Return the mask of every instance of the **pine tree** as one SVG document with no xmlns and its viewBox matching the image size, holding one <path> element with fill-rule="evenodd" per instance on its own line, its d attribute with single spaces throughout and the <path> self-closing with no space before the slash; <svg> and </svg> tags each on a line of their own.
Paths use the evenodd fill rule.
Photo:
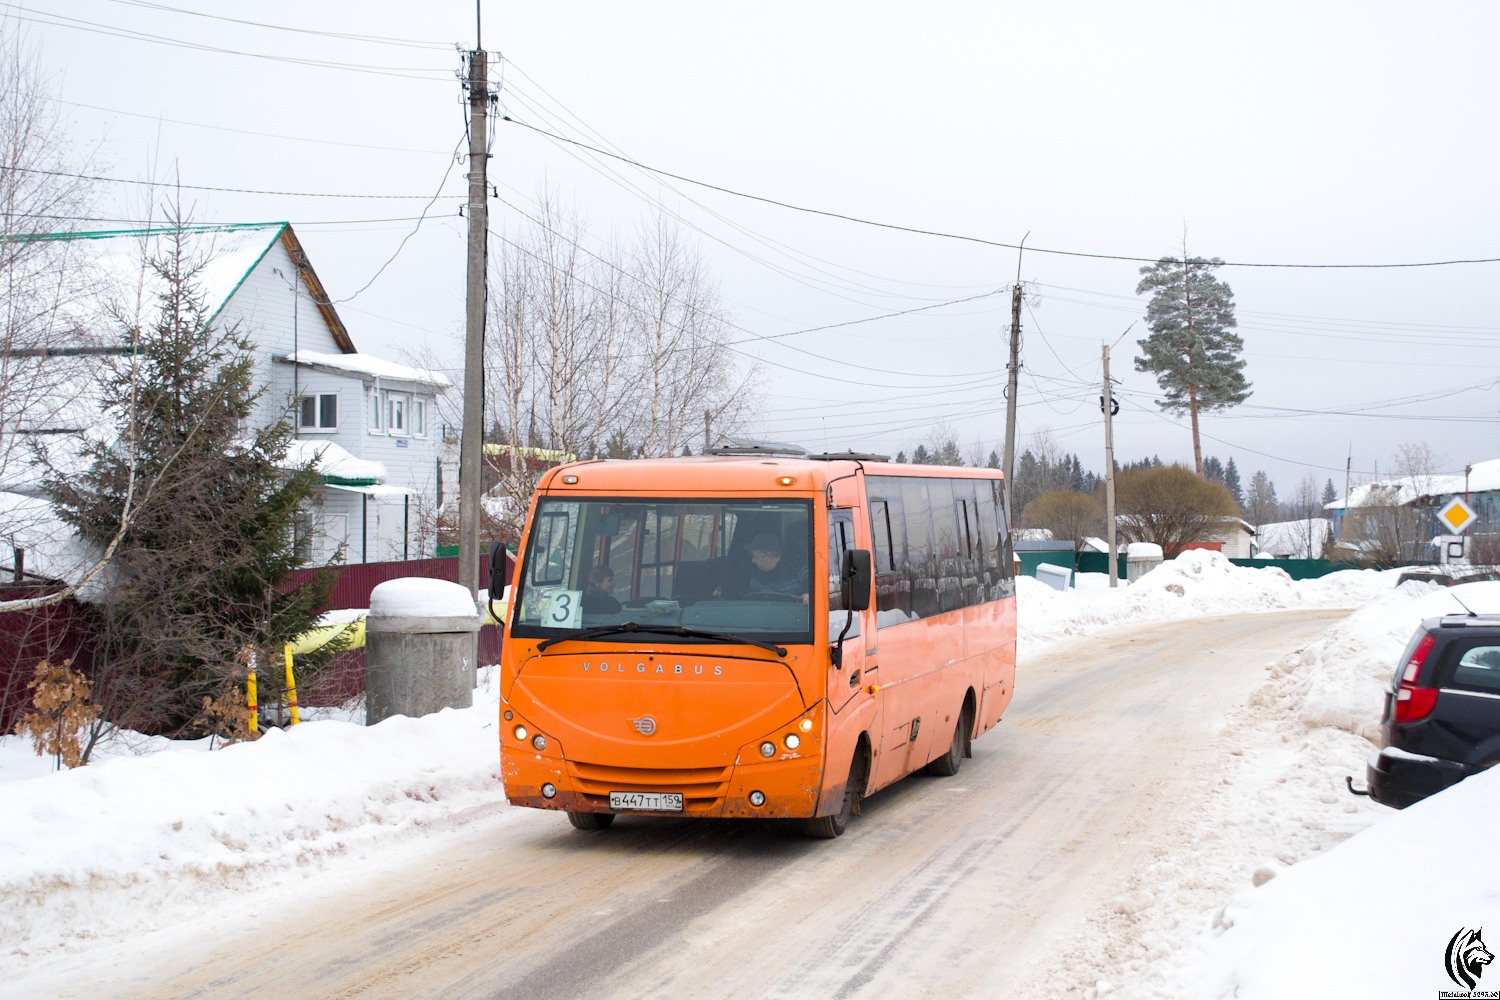
<svg viewBox="0 0 1500 1000">
<path fill-rule="evenodd" d="M 257 397 L 249 341 L 236 331 L 213 329 L 195 287 L 204 262 L 191 260 L 180 228 L 148 265 L 159 285 L 159 317 L 149 329 L 127 330 L 137 348 L 102 386 L 107 412 L 117 423 L 118 436 L 90 448 L 91 467 L 80 475 L 55 475 L 48 481 L 60 515 L 87 539 L 103 546 L 120 533 L 101 617 L 94 695 L 122 724 L 170 735 L 189 735 L 207 703 L 222 699 L 247 671 L 247 648 L 278 662 L 282 645 L 314 624 L 332 581 L 281 587 L 289 573 L 301 565 L 294 536 L 298 512 L 322 481 L 312 466 L 286 470 L 284 458 L 291 435 L 290 409 L 268 427 L 248 428 Z M 265 687 L 273 688 L 280 671 L 266 671 Z"/>
<path fill-rule="evenodd" d="M 913 451 L 911 461 L 915 464 L 931 464 L 933 458 L 924 444 L 919 443 Z"/>
<path fill-rule="evenodd" d="M 1223 410 L 1246 400 L 1252 389 L 1244 377 L 1243 340 L 1230 330 L 1236 325 L 1232 290 L 1212 275 L 1223 260 L 1161 258 L 1157 263 L 1141 267 L 1137 295 L 1151 293 L 1146 316 L 1152 334 L 1137 342 L 1144 353 L 1134 359 L 1136 371 L 1153 373 L 1165 395 L 1157 404 L 1162 410 L 1190 415 L 1196 472 L 1204 474 L 1199 421 L 1199 412 Z"/>
<path fill-rule="evenodd" d="M 1204 458 L 1204 467 L 1203 476 L 1210 481 L 1223 482 L 1225 476 L 1223 463 L 1216 457 L 1210 457 Z"/>
</svg>

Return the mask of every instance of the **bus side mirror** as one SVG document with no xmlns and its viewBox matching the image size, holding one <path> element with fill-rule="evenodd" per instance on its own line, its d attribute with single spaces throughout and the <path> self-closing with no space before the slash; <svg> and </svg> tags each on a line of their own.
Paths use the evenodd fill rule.
<svg viewBox="0 0 1500 1000">
<path fill-rule="evenodd" d="M 841 575 L 843 604 L 846 609 L 852 611 L 863 611 L 869 608 L 871 584 L 873 576 L 871 551 L 867 550 L 850 549 L 845 551 Z"/>
<path fill-rule="evenodd" d="M 489 581 L 488 588 L 492 600 L 497 599 L 503 592 L 507 584 L 507 552 L 505 544 L 500 541 L 492 542 L 489 554 Z"/>
</svg>

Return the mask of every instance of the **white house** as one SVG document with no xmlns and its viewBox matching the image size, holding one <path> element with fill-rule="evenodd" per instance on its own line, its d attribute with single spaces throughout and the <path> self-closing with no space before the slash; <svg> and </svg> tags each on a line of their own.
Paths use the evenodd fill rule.
<svg viewBox="0 0 1500 1000">
<path fill-rule="evenodd" d="M 287 456 L 289 466 L 316 455 L 324 484 L 302 516 L 299 533 L 310 563 L 365 562 L 424 558 L 434 554 L 440 433 L 435 421 L 436 397 L 450 386 L 445 375 L 359 353 L 289 223 L 184 227 L 192 258 L 205 262 L 194 283 L 212 325 L 221 329 L 234 328 L 254 346 L 256 386 L 263 388 L 254 419 L 264 425 L 292 408 L 296 436 Z M 118 338 L 121 295 L 135 286 L 136 322 L 150 323 L 155 301 L 151 276 L 142 277 L 142 247 L 155 234 L 138 232 L 82 233 L 58 237 L 79 242 L 102 276 L 113 281 L 114 299 L 109 308 L 97 301 L 79 313 L 78 325 L 94 325 L 87 338 L 96 344 Z M 19 432 L 50 434 L 88 431 L 87 406 L 49 412 L 46 423 L 19 424 Z M 36 495 L 41 473 L 12 465 L 6 469 L 0 491 Z"/>
</svg>

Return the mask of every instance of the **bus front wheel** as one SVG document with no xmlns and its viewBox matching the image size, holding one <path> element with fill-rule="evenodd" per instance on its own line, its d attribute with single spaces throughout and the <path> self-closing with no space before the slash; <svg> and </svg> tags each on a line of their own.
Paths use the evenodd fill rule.
<svg viewBox="0 0 1500 1000">
<path fill-rule="evenodd" d="M 838 810 L 834 814 L 805 820 L 803 828 L 806 835 L 820 839 L 831 839 L 841 836 L 846 829 L 850 820 L 857 812 L 865 781 L 864 757 L 857 753 L 850 772 Z"/>
<path fill-rule="evenodd" d="M 570 811 L 566 814 L 572 825 L 579 830 L 593 831 L 607 829 L 613 822 L 615 818 L 615 813 L 601 813 Z"/>
</svg>

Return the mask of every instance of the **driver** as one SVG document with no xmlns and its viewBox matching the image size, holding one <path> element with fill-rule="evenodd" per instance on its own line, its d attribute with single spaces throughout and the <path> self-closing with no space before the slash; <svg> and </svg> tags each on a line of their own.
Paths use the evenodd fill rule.
<svg viewBox="0 0 1500 1000">
<path fill-rule="evenodd" d="M 809 574 L 806 564 L 797 567 L 784 560 L 781 539 L 773 533 L 762 533 L 753 539 L 748 549 L 751 559 L 747 590 L 748 594 L 763 593 L 784 594 L 793 597 L 800 597 L 802 603 L 808 603 L 809 585 Z"/>
</svg>

